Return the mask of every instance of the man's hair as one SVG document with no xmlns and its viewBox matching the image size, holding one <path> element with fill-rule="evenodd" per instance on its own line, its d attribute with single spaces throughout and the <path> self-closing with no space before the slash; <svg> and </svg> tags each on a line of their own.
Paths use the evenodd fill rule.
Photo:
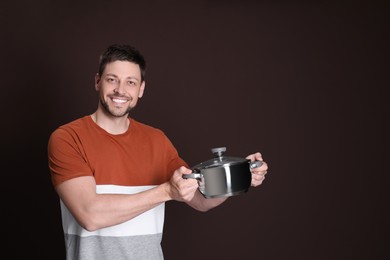
<svg viewBox="0 0 390 260">
<path fill-rule="evenodd" d="M 142 55 L 135 47 L 128 45 L 112 44 L 101 54 L 99 62 L 99 69 L 98 74 L 101 76 L 107 64 L 116 61 L 128 61 L 139 65 L 141 72 L 141 81 L 145 81 L 146 65 L 146 61 Z"/>
</svg>

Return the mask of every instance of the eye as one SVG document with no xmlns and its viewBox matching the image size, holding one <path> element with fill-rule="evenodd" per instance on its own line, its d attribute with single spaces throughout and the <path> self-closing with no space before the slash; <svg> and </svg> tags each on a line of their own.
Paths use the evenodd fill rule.
<svg viewBox="0 0 390 260">
<path fill-rule="evenodd" d="M 105 80 L 107 80 L 107 82 L 112 83 L 116 83 L 117 81 L 115 78 L 109 77 Z"/>
<path fill-rule="evenodd" d="M 128 85 L 135 86 L 136 84 L 136 82 L 132 81 L 128 81 Z"/>
</svg>

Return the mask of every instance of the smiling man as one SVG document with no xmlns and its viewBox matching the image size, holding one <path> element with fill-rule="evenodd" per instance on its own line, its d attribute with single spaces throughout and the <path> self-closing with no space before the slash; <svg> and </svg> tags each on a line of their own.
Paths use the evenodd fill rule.
<svg viewBox="0 0 390 260">
<path fill-rule="evenodd" d="M 100 58 L 99 71 L 95 78 L 95 87 L 100 96 L 97 109 L 94 113 L 75 120 L 59 127 L 51 134 L 48 144 L 48 161 L 53 185 L 59 197 L 61 209 L 67 259 L 85 259 L 89 260 L 110 259 L 163 259 L 161 243 L 164 220 L 164 203 L 171 200 L 184 202 L 198 211 L 207 211 L 223 203 L 227 198 L 206 199 L 198 190 L 198 182 L 194 179 L 184 179 L 182 174 L 188 174 L 192 172 L 162 130 L 140 123 L 128 115 L 143 95 L 145 87 L 145 59 L 134 47 L 126 45 L 112 45 L 105 50 Z M 264 179 L 268 165 L 264 162 L 261 166 L 252 170 L 252 186 L 259 186 Z M 263 159 L 259 152 L 248 156 L 251 161 Z"/>
</svg>

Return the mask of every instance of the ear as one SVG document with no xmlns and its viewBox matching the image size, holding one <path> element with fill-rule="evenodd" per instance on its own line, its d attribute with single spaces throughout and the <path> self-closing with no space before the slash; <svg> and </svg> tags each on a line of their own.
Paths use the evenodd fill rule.
<svg viewBox="0 0 390 260">
<path fill-rule="evenodd" d="M 95 90 L 98 91 L 100 90 L 100 85 L 99 85 L 101 78 L 98 72 L 95 76 Z"/>
<path fill-rule="evenodd" d="M 145 79 L 141 84 L 139 93 L 138 98 L 141 98 L 143 96 L 146 84 L 145 81 Z"/>
</svg>

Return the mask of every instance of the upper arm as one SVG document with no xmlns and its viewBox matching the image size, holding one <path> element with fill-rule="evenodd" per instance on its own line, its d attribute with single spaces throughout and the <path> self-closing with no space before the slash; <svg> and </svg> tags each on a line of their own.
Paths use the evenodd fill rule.
<svg viewBox="0 0 390 260">
<path fill-rule="evenodd" d="M 93 202 L 96 197 L 96 186 L 95 179 L 90 176 L 82 176 L 84 177 L 79 177 L 68 180 L 61 183 L 55 187 L 56 192 L 62 201 L 78 222 L 83 226 L 83 222 L 88 217 L 89 207 L 93 205 Z"/>
</svg>

